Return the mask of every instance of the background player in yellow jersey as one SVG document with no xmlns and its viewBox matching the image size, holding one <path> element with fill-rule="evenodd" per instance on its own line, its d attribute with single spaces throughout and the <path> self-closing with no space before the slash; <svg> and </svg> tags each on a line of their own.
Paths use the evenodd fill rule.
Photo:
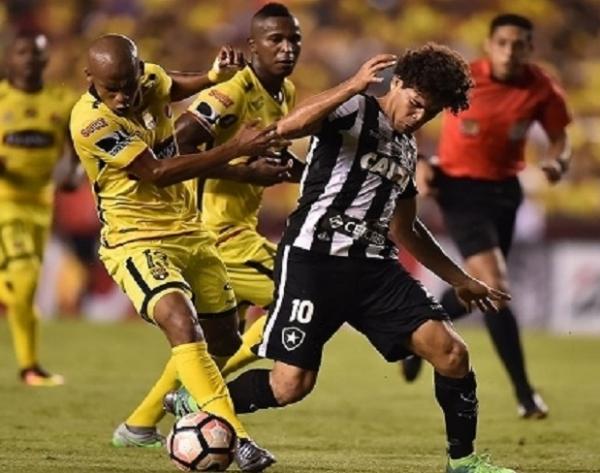
<svg viewBox="0 0 600 473">
<path fill-rule="evenodd" d="M 238 434 L 237 463 L 244 472 L 262 469 L 274 462 L 272 455 L 252 442 L 234 412 L 226 387 L 217 367 L 210 355 L 229 356 L 238 349 L 241 342 L 237 328 L 236 301 L 212 237 L 200 224 L 191 188 L 184 181 L 199 177 L 212 167 L 223 164 L 237 156 L 264 152 L 272 146 L 285 145 L 271 129 L 260 130 L 246 125 L 227 143 L 199 155 L 177 156 L 170 103 L 189 97 L 211 84 L 210 74 L 166 73 L 159 65 L 145 64 L 138 58 L 137 47 L 130 39 L 119 35 L 107 35 L 96 40 L 89 48 L 87 73 L 90 89 L 74 106 L 71 118 L 71 133 L 76 150 L 92 183 L 102 226 L 100 256 L 109 272 L 129 297 L 140 314 L 163 330 L 172 348 L 172 355 L 157 386 L 176 383 L 177 376 L 200 403 L 205 411 L 216 414 L 230 422 Z M 156 430 L 132 422 L 123 426 L 123 432 L 146 434 L 161 440 Z M 198 318 L 219 320 L 207 330 L 198 324 Z"/>
<path fill-rule="evenodd" d="M 249 43 L 252 54 L 250 64 L 230 79 L 200 92 L 186 112 L 176 120 L 176 135 L 181 154 L 194 153 L 203 145 L 207 148 L 227 142 L 245 121 L 257 119 L 267 125 L 274 123 L 288 113 L 295 103 L 295 88 L 287 78 L 292 72 L 300 55 L 301 39 L 298 21 L 283 4 L 268 3 L 253 16 Z M 202 222 L 217 235 L 216 245 L 226 266 L 240 309 L 245 309 L 249 304 L 265 307 L 271 303 L 274 289 L 272 278 L 275 246 L 257 232 L 258 217 L 264 186 L 288 180 L 298 180 L 303 165 L 297 161 L 292 165 L 267 158 L 250 158 L 245 157 L 208 172 L 210 179 L 199 183 Z M 244 334 L 244 345 L 224 366 L 224 376 L 257 358 L 249 349 L 260 341 L 265 318 L 264 316 Z M 152 401 L 156 394 L 153 389 L 134 412 L 144 412 L 150 418 L 160 419 L 161 407 Z M 171 411 L 175 406 L 166 406 Z"/>
<path fill-rule="evenodd" d="M 10 41 L 5 58 L 7 78 L 0 82 L 0 301 L 6 306 L 8 319 L 21 378 L 24 383 L 31 386 L 55 386 L 63 384 L 63 376 L 47 373 L 38 363 L 38 316 L 33 304 L 43 253 L 51 222 L 55 177 L 60 179 L 62 186 L 72 186 L 76 177 L 77 164 L 68 137 L 68 119 L 75 97 L 62 87 L 44 85 L 43 73 L 48 61 L 48 45 L 45 35 L 19 33 Z M 64 174 L 59 177 L 55 172 L 55 167 L 63 155 L 65 166 L 58 167 Z"/>
</svg>

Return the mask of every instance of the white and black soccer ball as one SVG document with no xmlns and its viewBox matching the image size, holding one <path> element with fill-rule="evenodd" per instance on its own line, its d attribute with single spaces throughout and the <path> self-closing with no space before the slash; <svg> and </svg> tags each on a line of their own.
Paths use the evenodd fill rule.
<svg viewBox="0 0 600 473">
<path fill-rule="evenodd" d="M 185 415 L 176 422 L 167 438 L 166 444 L 169 455 L 173 463 L 182 471 L 225 471 L 232 462 L 236 444 L 236 434 L 230 424 L 222 418 L 203 412 L 196 412 Z"/>
</svg>

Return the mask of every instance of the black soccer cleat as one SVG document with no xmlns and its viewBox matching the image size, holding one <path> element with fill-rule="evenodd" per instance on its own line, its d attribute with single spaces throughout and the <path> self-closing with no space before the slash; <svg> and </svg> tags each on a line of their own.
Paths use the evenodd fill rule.
<svg viewBox="0 0 600 473">
<path fill-rule="evenodd" d="M 248 472 L 260 472 L 267 468 L 276 462 L 275 457 L 268 451 L 260 447 L 252 440 L 248 438 L 240 438 L 239 437 L 234 455 L 234 459 L 241 471 Z"/>
<path fill-rule="evenodd" d="M 419 374 L 421 370 L 422 366 L 422 358 L 416 355 L 411 355 L 401 360 L 401 367 L 402 373 L 404 377 L 407 382 L 411 382 L 415 381 Z"/>
<path fill-rule="evenodd" d="M 524 419 L 543 419 L 547 417 L 549 413 L 549 408 L 540 395 L 536 392 L 532 392 L 530 396 L 519 400 L 518 411 L 519 416 Z"/>
</svg>

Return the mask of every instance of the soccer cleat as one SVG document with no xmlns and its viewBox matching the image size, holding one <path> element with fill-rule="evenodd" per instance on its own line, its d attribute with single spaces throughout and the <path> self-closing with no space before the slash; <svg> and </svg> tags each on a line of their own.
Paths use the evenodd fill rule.
<svg viewBox="0 0 600 473">
<path fill-rule="evenodd" d="M 39 387 L 52 387 L 61 386 L 65 384 L 64 376 L 57 374 L 50 374 L 38 365 L 34 365 L 32 366 L 21 370 L 19 375 L 22 382 L 28 386 Z"/>
<path fill-rule="evenodd" d="M 153 427 L 144 428 L 142 432 L 134 432 L 128 428 L 125 423 L 122 423 L 114 430 L 111 443 L 114 447 L 123 448 L 127 447 L 150 448 L 162 448 L 165 444 L 165 437 L 160 433 L 156 427 L 152 428 Z"/>
<path fill-rule="evenodd" d="M 516 471 L 508 468 L 499 467 L 490 463 L 490 456 L 486 454 L 480 455 L 473 453 L 470 455 L 460 459 L 452 460 L 454 459 L 449 459 L 446 470 L 446 473 L 516 473 Z"/>
<path fill-rule="evenodd" d="M 275 457 L 268 451 L 258 446 L 253 440 L 246 438 L 240 438 L 239 437 L 234 455 L 234 459 L 241 471 L 248 472 L 260 472 L 267 468 L 276 462 Z"/>
<path fill-rule="evenodd" d="M 407 382 L 413 382 L 418 376 L 422 367 L 422 358 L 416 355 L 411 355 L 401 360 L 401 365 L 402 373 L 404 377 Z"/>
<path fill-rule="evenodd" d="M 199 407 L 194 399 L 184 387 L 179 388 L 181 389 L 167 393 L 163 400 L 163 409 L 177 418 L 180 418 L 190 413 L 201 411 Z"/>
<path fill-rule="evenodd" d="M 521 418 L 528 419 L 543 419 L 547 417 L 549 413 L 549 408 L 542 398 L 537 392 L 534 392 L 527 398 L 519 400 L 518 413 Z"/>
</svg>

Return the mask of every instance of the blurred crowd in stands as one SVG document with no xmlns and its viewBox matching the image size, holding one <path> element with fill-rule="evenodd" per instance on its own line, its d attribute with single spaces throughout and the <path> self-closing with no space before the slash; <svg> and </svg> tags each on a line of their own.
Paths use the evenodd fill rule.
<svg viewBox="0 0 600 473">
<path fill-rule="evenodd" d="M 299 64 L 291 78 L 296 83 L 300 99 L 345 79 L 369 56 L 382 52 L 400 52 L 407 47 L 433 41 L 450 45 L 471 60 L 481 55 L 490 19 L 499 12 L 515 12 L 530 17 L 535 25 L 535 59 L 564 85 L 575 120 L 569 129 L 574 151 L 573 166 L 564 182 L 550 188 L 534 164 L 543 155 L 546 143 L 542 130 L 533 128 L 527 157 L 531 165 L 521 176 L 528 198 L 519 218 L 518 235 L 527 241 L 560 237 L 600 238 L 600 10 L 597 0 L 372 0 L 282 0 L 299 18 L 303 35 L 303 49 Z M 45 31 L 51 41 L 51 61 L 47 71 L 47 81 L 65 84 L 78 91 L 85 91 L 84 52 L 88 42 L 102 33 L 119 32 L 136 39 L 144 59 L 174 70 L 207 70 L 219 47 L 225 43 L 244 48 L 252 13 L 266 1 L 256 0 L 4 0 L 0 5 L 0 51 L 11 30 Z M 96 237 L 99 227 L 88 185 L 83 185 L 76 193 L 59 195 L 56 204 L 55 237 L 52 243 L 61 247 L 64 254 L 59 277 L 63 278 L 64 295 L 59 295 L 61 312 L 80 312 L 82 295 L 88 292 L 108 292 L 113 287 L 96 260 Z M 264 231 L 276 241 L 288 213 L 294 206 L 297 188 L 282 185 L 268 190 L 261 224 Z M 427 154 L 435 154 L 439 121 L 433 121 L 418 136 L 420 149 Z M 443 231 L 435 205 L 424 201 L 422 208 L 423 216 L 435 230 Z M 296 152 L 303 153 L 305 144 L 299 143 Z"/>
</svg>

